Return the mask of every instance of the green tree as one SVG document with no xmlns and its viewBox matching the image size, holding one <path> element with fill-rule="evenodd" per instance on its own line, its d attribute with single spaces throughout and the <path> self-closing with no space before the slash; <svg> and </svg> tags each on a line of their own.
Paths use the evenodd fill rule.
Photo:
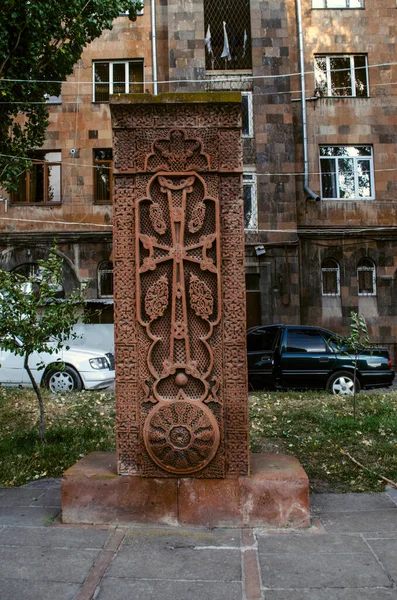
<svg viewBox="0 0 397 600">
<path fill-rule="evenodd" d="M 57 248 L 54 244 L 47 259 L 38 262 L 39 268 L 38 273 L 33 273 L 28 276 L 10 272 L 0 269 L 0 348 L 8 350 L 24 358 L 24 367 L 30 379 L 38 400 L 40 411 L 40 437 L 44 441 L 45 419 L 44 403 L 41 390 L 33 376 L 29 362 L 29 357 L 35 352 L 46 352 L 52 354 L 63 347 L 67 339 L 76 337 L 72 330 L 80 318 L 84 301 L 78 290 L 65 298 L 59 298 L 59 289 L 63 282 L 62 267 L 63 262 L 57 253 Z"/>
<path fill-rule="evenodd" d="M 73 67 L 80 57 L 84 47 L 98 37 L 104 29 L 111 29 L 113 20 L 120 12 L 129 10 L 129 19 L 136 20 L 136 11 L 143 7 L 139 0 L 2 0 L 0 12 L 0 186 L 10 192 L 17 187 L 19 174 L 30 166 L 28 159 L 30 150 L 42 146 L 48 124 L 48 107 L 44 104 L 46 95 L 59 96 L 61 92 L 61 82 L 73 72 Z M 24 118 L 15 119 L 23 113 Z"/>
</svg>

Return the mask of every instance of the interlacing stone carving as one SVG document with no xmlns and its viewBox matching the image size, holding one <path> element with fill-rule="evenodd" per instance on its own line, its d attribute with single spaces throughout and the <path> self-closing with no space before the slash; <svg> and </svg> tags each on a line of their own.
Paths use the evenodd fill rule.
<svg viewBox="0 0 397 600">
<path fill-rule="evenodd" d="M 244 232 L 243 225 L 240 97 L 235 94 L 226 102 L 224 94 L 212 94 L 210 103 L 190 101 L 173 105 L 159 97 L 145 104 L 146 97 L 132 96 L 132 105 L 111 104 L 116 139 L 115 152 L 115 233 L 117 257 L 115 264 L 115 339 L 118 380 L 116 378 L 118 457 L 119 473 L 139 474 L 150 477 L 174 477 L 192 475 L 203 478 L 237 477 L 248 473 L 247 381 L 245 357 Z M 133 140 L 134 148 L 125 147 Z"/>
<path fill-rule="evenodd" d="M 164 313 L 168 305 L 168 295 L 169 297 L 168 281 L 166 277 L 163 276 L 149 288 L 146 294 L 145 301 L 145 310 L 152 320 L 162 316 Z"/>
<path fill-rule="evenodd" d="M 202 281 L 196 276 L 191 274 L 189 291 L 190 295 L 190 303 L 195 313 L 204 319 L 208 319 L 213 312 L 214 300 L 210 290 L 206 283 Z"/>
</svg>

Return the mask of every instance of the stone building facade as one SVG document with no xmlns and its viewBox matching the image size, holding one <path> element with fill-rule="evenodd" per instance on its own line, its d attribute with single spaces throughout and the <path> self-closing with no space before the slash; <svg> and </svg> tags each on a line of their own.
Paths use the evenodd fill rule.
<svg viewBox="0 0 397 600">
<path fill-rule="evenodd" d="M 296 0 L 218 0 L 157 0 L 157 40 L 158 92 L 239 90 L 243 93 L 244 141 L 244 188 L 246 211 L 246 269 L 248 325 L 278 322 L 320 324 L 341 332 L 346 331 L 352 308 L 365 315 L 374 341 L 394 344 L 397 332 L 396 282 L 397 136 L 397 66 L 393 60 L 397 28 L 396 0 L 301 0 L 301 12 L 307 127 L 307 176 L 311 195 L 304 191 L 304 168 L 302 107 Z M 146 0 L 144 10 L 134 23 L 121 14 L 112 28 L 88 46 L 62 90 L 62 99 L 52 99 L 45 152 L 37 155 L 33 174 L 22 180 L 20 193 L 0 204 L 0 266 L 7 269 L 33 264 L 44 254 L 55 234 L 65 261 L 66 287 L 85 281 L 87 302 L 107 306 L 100 319 L 112 320 L 112 138 L 108 93 L 153 92 L 152 43 L 150 2 Z"/>
</svg>

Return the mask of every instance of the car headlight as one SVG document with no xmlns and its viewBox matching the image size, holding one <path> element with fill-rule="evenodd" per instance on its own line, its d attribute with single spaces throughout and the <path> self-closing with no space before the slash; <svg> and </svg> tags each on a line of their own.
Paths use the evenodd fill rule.
<svg viewBox="0 0 397 600">
<path fill-rule="evenodd" d="M 109 364 L 106 358 L 104 357 L 100 357 L 96 358 L 93 358 L 88 361 L 93 369 L 107 369 L 109 368 Z"/>
</svg>

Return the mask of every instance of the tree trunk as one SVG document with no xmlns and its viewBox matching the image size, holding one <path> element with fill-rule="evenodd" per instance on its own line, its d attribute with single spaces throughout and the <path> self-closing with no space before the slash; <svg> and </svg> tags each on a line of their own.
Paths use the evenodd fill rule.
<svg viewBox="0 0 397 600">
<path fill-rule="evenodd" d="M 27 372 L 30 379 L 35 392 L 38 399 L 40 412 L 40 425 L 39 429 L 41 441 L 45 444 L 45 416 L 44 405 L 41 390 L 34 378 L 28 363 L 30 353 L 26 353 L 24 359 L 24 367 Z"/>
</svg>

